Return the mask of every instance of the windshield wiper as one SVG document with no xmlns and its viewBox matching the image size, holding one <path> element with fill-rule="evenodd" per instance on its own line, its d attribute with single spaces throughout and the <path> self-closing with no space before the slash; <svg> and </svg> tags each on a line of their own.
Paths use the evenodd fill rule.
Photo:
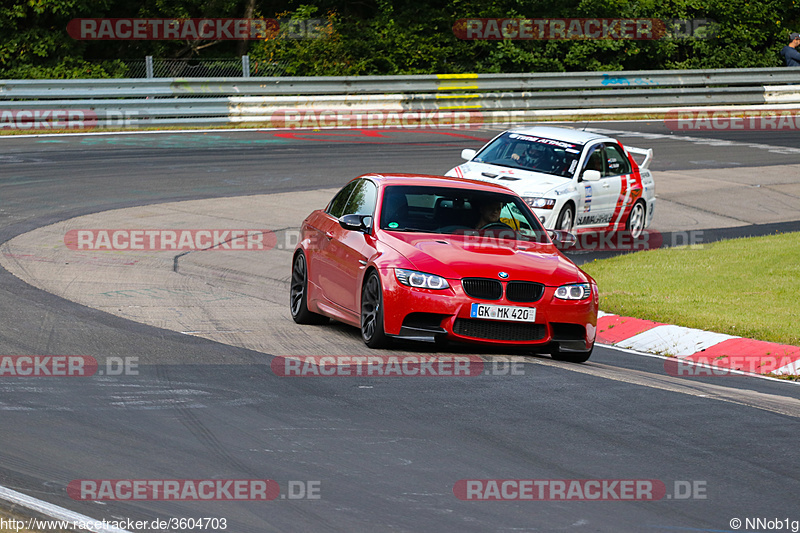
<svg viewBox="0 0 800 533">
<path fill-rule="evenodd" d="M 500 166 L 500 167 L 516 169 L 523 170 L 531 170 L 529 169 L 521 166 L 504 164 L 496 162 L 485 162 L 486 164 L 490 164 L 496 166 Z"/>
<path fill-rule="evenodd" d="M 389 231 L 414 232 L 436 233 L 434 230 L 411 227 L 395 228 L 386 228 L 386 227 L 382 230 Z"/>
</svg>

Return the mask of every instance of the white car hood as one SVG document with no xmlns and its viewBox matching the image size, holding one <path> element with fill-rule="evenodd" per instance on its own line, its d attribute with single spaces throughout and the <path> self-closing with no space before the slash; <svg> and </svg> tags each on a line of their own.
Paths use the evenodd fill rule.
<svg viewBox="0 0 800 533">
<path fill-rule="evenodd" d="M 550 196 L 555 195 L 554 189 L 571 186 L 572 182 L 570 179 L 526 170 L 515 169 L 482 163 L 468 162 L 451 170 L 447 175 L 463 177 L 469 179 L 501 184 L 513 190 L 521 196 Z M 497 175 L 493 178 L 483 174 Z M 457 173 L 456 168 L 462 172 Z"/>
</svg>

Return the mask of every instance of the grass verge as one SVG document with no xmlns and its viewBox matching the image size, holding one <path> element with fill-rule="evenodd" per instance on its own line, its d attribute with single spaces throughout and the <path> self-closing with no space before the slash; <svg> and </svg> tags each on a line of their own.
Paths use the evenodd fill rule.
<svg viewBox="0 0 800 533">
<path fill-rule="evenodd" d="M 800 346 L 800 233 L 788 233 L 759 237 L 737 239 L 693 246 L 652 250 L 619 256 L 586 264 L 581 267 L 597 280 L 600 290 L 600 308 L 606 312 L 766 341 Z"/>
</svg>

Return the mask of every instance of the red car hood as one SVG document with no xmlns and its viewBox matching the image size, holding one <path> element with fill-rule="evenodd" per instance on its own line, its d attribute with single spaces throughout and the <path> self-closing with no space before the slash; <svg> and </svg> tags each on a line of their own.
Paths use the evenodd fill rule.
<svg viewBox="0 0 800 533">
<path fill-rule="evenodd" d="M 573 283 L 587 282 L 591 279 L 568 259 L 561 255 L 552 244 L 540 244 L 532 242 L 444 235 L 397 232 L 384 232 L 385 237 L 381 240 L 409 260 L 417 270 L 451 279 L 458 279 L 466 277 L 481 277 L 498 279 L 498 272 L 507 272 L 509 280 L 522 280 L 535 281 L 551 286 Z"/>
</svg>

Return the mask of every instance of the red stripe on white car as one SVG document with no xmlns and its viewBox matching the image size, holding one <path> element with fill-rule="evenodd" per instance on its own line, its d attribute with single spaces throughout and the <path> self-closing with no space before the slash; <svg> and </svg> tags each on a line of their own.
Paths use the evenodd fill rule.
<svg viewBox="0 0 800 533">
<path fill-rule="evenodd" d="M 621 185 L 620 194 L 617 201 L 611 223 L 615 225 L 622 221 L 622 217 L 625 211 L 625 207 L 628 203 L 630 199 L 631 188 L 630 187 L 631 175 L 625 175 L 621 177 Z"/>
<path fill-rule="evenodd" d="M 619 224 L 625 223 L 634 203 L 643 194 L 643 186 L 640 172 L 636 163 L 625 149 L 625 153 L 632 165 L 633 171 L 632 173 L 621 177 L 621 185 L 620 194 L 609 226 L 609 230 L 615 230 Z"/>
</svg>

